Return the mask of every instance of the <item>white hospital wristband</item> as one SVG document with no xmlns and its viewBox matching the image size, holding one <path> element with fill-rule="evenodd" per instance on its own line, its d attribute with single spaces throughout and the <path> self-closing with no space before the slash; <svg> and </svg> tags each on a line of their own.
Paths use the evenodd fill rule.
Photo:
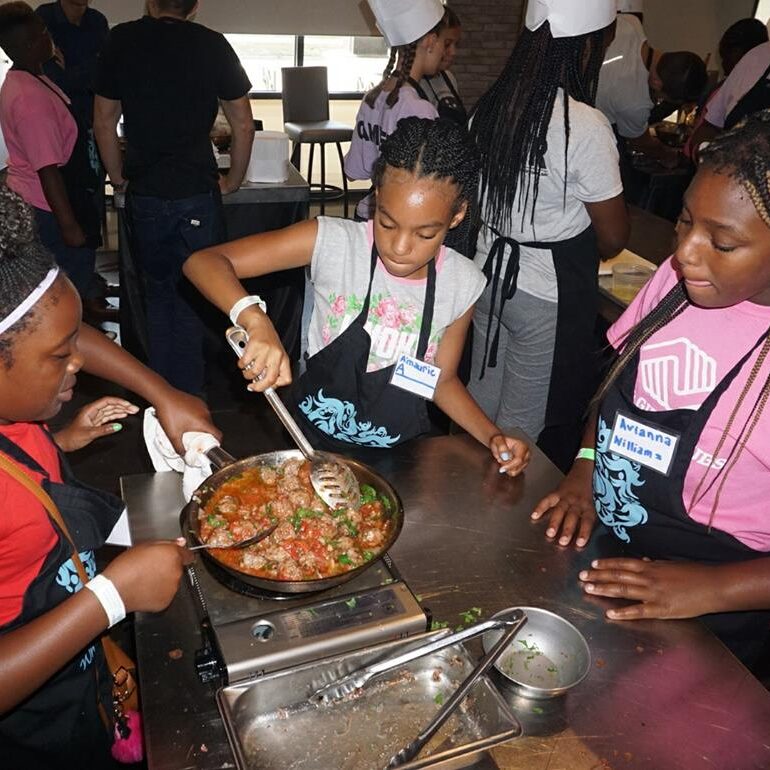
<svg viewBox="0 0 770 770">
<path fill-rule="evenodd" d="M 110 628 L 125 618 L 126 614 L 125 606 L 119 593 L 112 581 L 102 575 L 97 575 L 84 585 L 88 589 L 94 594 L 99 601 L 107 616 Z"/>
<path fill-rule="evenodd" d="M 266 303 L 257 295 L 252 295 L 241 298 L 234 304 L 229 313 L 230 319 L 233 325 L 238 325 L 238 318 L 241 312 L 248 307 L 255 305 L 258 305 L 261 309 L 263 313 L 267 313 Z"/>
</svg>

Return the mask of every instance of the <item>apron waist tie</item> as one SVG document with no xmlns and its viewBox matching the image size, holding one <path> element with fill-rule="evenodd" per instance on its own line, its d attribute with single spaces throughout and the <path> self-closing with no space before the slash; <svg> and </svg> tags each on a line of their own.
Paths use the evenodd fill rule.
<svg viewBox="0 0 770 770">
<path fill-rule="evenodd" d="M 497 358 L 502 318 L 502 313 L 505 302 L 513 297 L 516 291 L 520 264 L 520 244 L 516 240 L 499 234 L 493 243 L 483 269 L 487 282 L 491 284 L 490 312 L 486 331 L 484 352 L 479 375 L 482 380 L 487 366 L 493 368 L 497 366 Z M 499 290 L 500 295 L 499 300 L 499 310 L 497 314 L 497 327 L 492 335 L 492 329 L 495 313 L 495 304 Z M 506 249 L 510 250 L 505 272 L 501 277 Z"/>
</svg>

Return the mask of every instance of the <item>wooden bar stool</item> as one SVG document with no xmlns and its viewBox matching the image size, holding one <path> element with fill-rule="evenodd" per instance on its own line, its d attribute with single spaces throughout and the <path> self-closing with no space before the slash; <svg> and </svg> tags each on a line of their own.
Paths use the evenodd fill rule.
<svg viewBox="0 0 770 770">
<path fill-rule="evenodd" d="M 344 162 L 341 143 L 351 141 L 353 128 L 329 119 L 329 102 L 327 68 L 320 66 L 307 67 L 292 67 L 282 68 L 282 97 L 284 130 L 293 142 L 291 161 L 299 169 L 302 144 L 310 144 L 307 179 L 311 190 L 319 190 L 310 197 L 320 201 L 320 212 L 325 214 L 325 201 L 343 198 L 344 216 L 348 218 L 348 187 L 343 166 Z M 342 173 L 342 187 L 326 183 L 325 145 L 332 143 L 336 145 Z M 312 182 L 315 145 L 320 145 L 321 169 L 320 183 Z"/>
</svg>

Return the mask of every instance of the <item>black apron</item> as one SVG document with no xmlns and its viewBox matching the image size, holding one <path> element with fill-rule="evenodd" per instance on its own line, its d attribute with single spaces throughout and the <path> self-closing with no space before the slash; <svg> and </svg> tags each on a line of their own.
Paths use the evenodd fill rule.
<svg viewBox="0 0 770 770">
<path fill-rule="evenodd" d="M 396 364 L 371 372 L 366 371 L 372 341 L 365 327 L 368 316 L 373 279 L 378 259 L 377 249 L 373 243 L 368 291 L 361 311 L 345 331 L 307 360 L 307 369 L 294 386 L 293 396 L 300 425 L 308 434 L 314 446 L 345 452 L 358 448 L 390 448 L 428 431 L 430 426 L 425 400 L 389 383 Z M 416 356 L 422 361 L 428 347 L 434 311 L 436 276 L 435 260 L 431 260 L 428 266 L 425 300 Z"/>
<path fill-rule="evenodd" d="M 497 232 L 483 269 L 491 288 L 491 305 L 484 352 L 479 371 L 481 378 L 486 368 L 497 366 L 501 316 L 505 303 L 516 293 L 521 246 L 549 250 L 552 254 L 558 290 L 557 325 L 544 428 L 537 438 L 537 445 L 557 466 L 566 471 L 570 467 L 581 440 L 585 411 L 596 386 L 597 372 L 597 347 L 594 336 L 594 328 L 598 311 L 598 276 L 599 254 L 594 229 L 590 226 L 573 238 L 552 242 L 518 242 Z"/>
<path fill-rule="evenodd" d="M 106 668 L 101 644 L 96 640 L 87 646 L 36 692 L 5 716 L 0 717 L 0 766 L 28 770 L 113 767 L 109 751 L 111 739 L 99 714 L 98 702 L 111 714 L 111 679 Z M 124 508 L 123 502 L 117 497 L 84 485 L 75 479 L 63 455 L 59 452 L 63 483 L 52 482 L 46 471 L 21 448 L 0 433 L 0 450 L 23 466 L 44 475 L 42 486 L 59 508 L 90 577 L 96 573 L 93 551 L 103 545 Z M 20 616 L 0 629 L 0 634 L 9 632 L 31 621 L 58 605 L 82 587 L 73 562 L 71 546 L 56 524 L 51 520 L 59 540 L 46 558 L 38 574 L 26 590 Z M 30 497 L 30 504 L 37 504 L 37 499 Z"/>
<path fill-rule="evenodd" d="M 751 89 L 745 94 L 741 98 L 725 118 L 724 129 L 731 129 L 743 118 L 762 110 L 770 107 L 770 81 L 767 79 L 770 74 L 770 65 L 761 76 Z"/>
<path fill-rule="evenodd" d="M 451 94 L 451 98 L 445 97 L 440 97 L 433 86 L 430 78 L 426 78 L 425 81 L 433 93 L 435 98 L 435 104 L 440 118 L 445 118 L 461 126 L 466 127 L 468 120 L 467 112 L 459 95 L 451 80 L 444 72 L 439 72 Z M 422 97 L 425 98 L 418 86 L 415 86 Z"/>
<path fill-rule="evenodd" d="M 102 245 L 102 235 L 101 218 L 94 198 L 100 183 L 100 177 L 96 168 L 95 147 L 92 129 L 87 125 L 82 120 L 56 89 L 40 76 L 34 75 L 40 82 L 60 99 L 67 108 L 77 126 L 77 138 L 68 162 L 60 168 L 70 204 L 76 220 L 85 234 L 87 248 L 96 249 Z"/>
<path fill-rule="evenodd" d="M 696 561 L 717 564 L 766 557 L 765 553 L 755 551 L 723 531 L 697 522 L 688 515 L 683 502 L 683 489 L 686 475 L 699 438 L 717 403 L 751 356 L 764 341 L 765 333 L 723 379 L 697 410 L 679 409 L 660 412 L 644 411 L 635 406 L 633 398 L 640 355 L 636 355 L 623 370 L 600 405 L 594 477 L 594 496 L 598 517 L 631 554 L 656 559 Z M 610 451 L 611 432 L 618 412 L 679 437 L 668 476 Z M 701 619 L 747 665 L 754 663 L 770 637 L 770 611 L 724 613 L 705 616 Z"/>
</svg>

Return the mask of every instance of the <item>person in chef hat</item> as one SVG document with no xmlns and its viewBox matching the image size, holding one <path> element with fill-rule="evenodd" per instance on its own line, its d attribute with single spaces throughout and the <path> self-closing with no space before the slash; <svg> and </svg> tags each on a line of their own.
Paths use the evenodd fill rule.
<svg viewBox="0 0 770 770">
<path fill-rule="evenodd" d="M 366 94 L 356 117 L 356 126 L 344 166 L 346 175 L 352 180 L 371 179 L 375 163 L 380 153 L 380 144 L 394 131 L 401 118 L 412 116 L 433 119 L 438 117 L 437 110 L 419 84 L 422 77 L 435 75 L 439 71 L 444 52 L 439 36 L 445 22 L 446 10 L 440 0 L 368 0 L 379 29 L 390 49 L 390 56 L 381 82 Z M 371 192 L 357 205 L 356 216 L 360 219 L 369 219 L 374 211 L 374 197 Z"/>
<path fill-rule="evenodd" d="M 569 467 L 579 445 L 583 416 L 595 386 L 593 329 L 598 309 L 598 260 L 611 258 L 625 246 L 629 230 L 615 139 L 607 119 L 592 106 L 603 57 L 615 30 L 616 0 L 530 0 L 524 29 L 500 77 L 480 100 L 469 127 L 482 157 L 481 226 L 475 260 L 487 275 L 490 283 L 477 304 L 474 318 L 473 361 L 469 390 L 490 419 L 500 424 L 521 426 L 561 468 Z"/>
</svg>

